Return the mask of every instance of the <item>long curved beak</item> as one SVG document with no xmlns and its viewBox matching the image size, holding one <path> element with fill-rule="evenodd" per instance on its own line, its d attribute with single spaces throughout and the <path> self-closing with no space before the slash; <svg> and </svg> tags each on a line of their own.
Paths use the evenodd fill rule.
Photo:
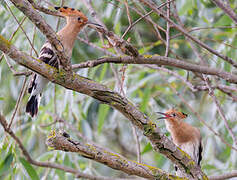
<svg viewBox="0 0 237 180">
<path fill-rule="evenodd" d="M 103 26 L 99 24 L 89 21 L 88 20 L 87 25 L 88 25 L 93 28 L 102 28 Z"/>
<path fill-rule="evenodd" d="M 165 113 L 159 112 L 155 112 L 157 113 L 165 116 L 158 118 L 159 119 L 166 119 L 170 117 Z"/>
</svg>

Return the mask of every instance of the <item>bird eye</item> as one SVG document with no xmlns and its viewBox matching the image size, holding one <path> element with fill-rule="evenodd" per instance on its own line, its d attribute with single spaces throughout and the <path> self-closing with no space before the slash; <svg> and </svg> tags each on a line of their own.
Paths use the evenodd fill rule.
<svg viewBox="0 0 237 180">
<path fill-rule="evenodd" d="M 174 117 L 177 115 L 174 113 L 171 115 Z"/>
<path fill-rule="evenodd" d="M 82 20 L 80 19 L 82 18 L 78 17 L 78 21 Z"/>
</svg>

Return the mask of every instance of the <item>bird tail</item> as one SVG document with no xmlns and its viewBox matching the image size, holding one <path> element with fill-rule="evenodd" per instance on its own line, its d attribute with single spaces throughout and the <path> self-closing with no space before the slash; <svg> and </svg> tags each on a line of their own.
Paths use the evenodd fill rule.
<svg viewBox="0 0 237 180">
<path fill-rule="evenodd" d="M 35 95 L 30 96 L 30 97 L 27 103 L 26 108 L 26 113 L 29 113 L 31 116 L 32 117 L 36 116 L 38 112 L 38 108 L 40 103 L 41 95 L 39 94 Z"/>
<path fill-rule="evenodd" d="M 38 112 L 38 108 L 40 103 L 42 92 L 45 86 L 47 85 L 48 81 L 48 80 L 43 77 L 39 75 L 34 74 L 34 76 L 32 78 L 28 91 L 31 95 L 26 106 L 26 113 L 30 113 L 28 114 L 32 117 L 36 116 Z"/>
</svg>

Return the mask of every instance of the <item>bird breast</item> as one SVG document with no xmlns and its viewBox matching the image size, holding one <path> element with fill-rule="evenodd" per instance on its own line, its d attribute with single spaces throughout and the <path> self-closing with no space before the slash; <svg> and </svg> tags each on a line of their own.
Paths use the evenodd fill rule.
<svg viewBox="0 0 237 180">
<path fill-rule="evenodd" d="M 167 129 L 171 134 L 173 140 L 175 144 L 179 145 L 183 143 L 186 143 L 190 141 L 195 141 L 199 139 L 200 135 L 200 133 L 198 129 L 184 122 L 175 122 L 169 123 L 171 122 L 166 121 L 166 125 Z"/>
</svg>

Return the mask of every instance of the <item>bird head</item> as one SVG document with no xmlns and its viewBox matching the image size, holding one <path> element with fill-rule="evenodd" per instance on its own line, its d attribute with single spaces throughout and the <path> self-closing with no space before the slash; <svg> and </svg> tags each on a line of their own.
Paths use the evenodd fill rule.
<svg viewBox="0 0 237 180">
<path fill-rule="evenodd" d="M 178 111 L 175 109 L 172 109 L 168 110 L 168 111 L 164 113 L 160 112 L 156 112 L 162 115 L 164 116 L 159 118 L 157 119 L 165 119 L 171 121 L 177 121 L 177 120 L 179 121 L 185 119 L 188 115 L 182 112 Z"/>
<path fill-rule="evenodd" d="M 88 18 L 79 10 L 73 8 L 65 7 L 54 7 L 58 12 L 59 10 L 60 15 L 66 18 L 67 19 L 67 23 L 71 23 L 76 25 L 77 27 L 81 28 L 86 25 L 90 25 L 88 24 L 95 26 L 101 27 L 101 25 L 88 21 Z"/>
</svg>

